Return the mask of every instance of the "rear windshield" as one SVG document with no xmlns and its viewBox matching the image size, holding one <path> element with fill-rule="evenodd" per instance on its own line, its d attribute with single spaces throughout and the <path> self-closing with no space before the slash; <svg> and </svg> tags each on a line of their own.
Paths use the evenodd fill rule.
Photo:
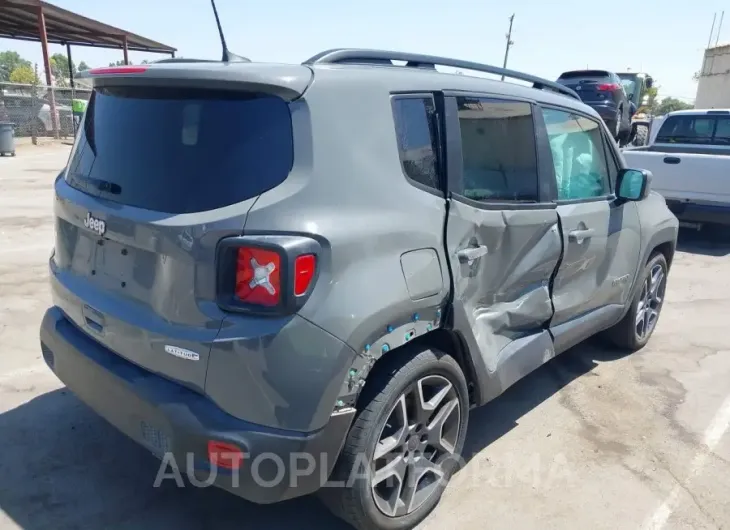
<svg viewBox="0 0 730 530">
<path fill-rule="evenodd" d="M 716 145 L 730 145 L 730 116 L 717 116 L 710 114 L 704 115 L 680 115 L 670 116 L 662 125 L 654 142 L 663 143 L 674 143 Z"/>
<path fill-rule="evenodd" d="M 605 78 L 610 77 L 610 73 L 606 71 L 592 70 L 586 70 L 582 71 L 576 71 L 566 72 L 562 74 L 559 78 L 560 80 L 573 79 Z"/>
<path fill-rule="evenodd" d="M 281 183 L 292 169 L 293 147 L 291 116 L 287 103 L 278 97 L 196 89 L 133 87 L 104 87 L 95 89 L 90 100 L 82 129 L 68 167 L 67 178 L 69 184 L 90 194 L 137 207 L 169 213 L 186 213 L 215 209 L 251 198 Z"/>
</svg>

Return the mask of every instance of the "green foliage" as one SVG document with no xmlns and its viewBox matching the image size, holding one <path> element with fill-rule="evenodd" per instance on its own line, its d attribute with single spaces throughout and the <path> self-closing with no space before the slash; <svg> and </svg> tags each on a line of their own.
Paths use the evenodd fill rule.
<svg viewBox="0 0 730 530">
<path fill-rule="evenodd" d="M 666 97 L 659 103 L 654 114 L 658 116 L 666 114 L 666 113 L 678 110 L 685 110 L 695 108 L 692 104 L 687 103 L 675 98 L 670 97 Z"/>
<path fill-rule="evenodd" d="M 31 62 L 21 57 L 17 52 L 8 50 L 0 52 L 0 82 L 8 82 L 13 71 L 22 66 L 32 68 Z"/>
<path fill-rule="evenodd" d="M 11 73 L 9 77 L 9 81 L 13 83 L 32 84 L 38 84 L 39 80 L 35 72 L 31 66 L 27 65 L 20 65 L 15 68 Z"/>
<path fill-rule="evenodd" d="M 51 71 L 57 86 L 68 86 L 68 80 L 70 79 L 69 68 L 69 62 L 67 56 L 61 53 L 57 53 L 50 56 Z M 75 64 L 71 60 L 71 70 L 75 75 L 77 71 Z"/>
<path fill-rule="evenodd" d="M 655 109 L 656 105 L 656 100 L 658 93 L 658 85 L 653 85 L 652 87 L 646 90 L 646 105 L 651 109 Z"/>
<path fill-rule="evenodd" d="M 90 70 L 90 67 L 83 61 L 81 61 L 78 66 L 78 71 L 81 72 L 85 71 Z"/>
</svg>

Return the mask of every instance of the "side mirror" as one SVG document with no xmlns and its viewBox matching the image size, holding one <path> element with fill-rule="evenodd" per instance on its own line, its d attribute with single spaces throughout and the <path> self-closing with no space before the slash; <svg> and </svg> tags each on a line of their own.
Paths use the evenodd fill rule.
<svg viewBox="0 0 730 530">
<path fill-rule="evenodd" d="M 650 185 L 652 178 L 652 174 L 649 170 L 624 169 L 619 172 L 617 183 L 617 198 L 629 201 L 639 201 L 644 199 L 648 196 L 650 189 Z"/>
<path fill-rule="evenodd" d="M 645 85 L 647 89 L 649 89 L 653 87 L 653 78 L 649 76 L 648 75 L 645 79 Z"/>
</svg>

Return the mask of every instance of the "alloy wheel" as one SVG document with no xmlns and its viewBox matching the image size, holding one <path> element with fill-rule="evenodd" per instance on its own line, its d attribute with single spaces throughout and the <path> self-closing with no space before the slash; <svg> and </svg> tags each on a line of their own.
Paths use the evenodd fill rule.
<svg viewBox="0 0 730 530">
<path fill-rule="evenodd" d="M 373 472 L 371 476 L 371 489 L 375 503 L 381 512 L 390 517 L 405 516 L 415 511 L 437 492 L 440 484 L 445 475 L 444 465 L 455 452 L 462 420 L 459 396 L 453 384 L 441 375 L 427 375 L 415 381 L 399 396 L 389 414 L 378 438 L 373 457 Z"/>
<path fill-rule="evenodd" d="M 666 275 L 664 269 L 660 263 L 656 263 L 652 268 L 649 274 L 643 283 L 636 315 L 635 326 L 635 330 L 638 338 L 642 340 L 649 336 L 655 328 L 663 300 L 666 282 Z"/>
</svg>

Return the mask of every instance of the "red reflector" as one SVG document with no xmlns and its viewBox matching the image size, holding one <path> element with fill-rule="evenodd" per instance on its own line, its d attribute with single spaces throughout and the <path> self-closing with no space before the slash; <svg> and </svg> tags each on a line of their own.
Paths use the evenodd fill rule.
<svg viewBox="0 0 730 530">
<path fill-rule="evenodd" d="M 281 257 L 277 252 L 254 247 L 243 247 L 238 249 L 236 275 L 235 293 L 238 298 L 247 303 L 268 306 L 276 306 L 281 300 L 280 283 Z"/>
<path fill-rule="evenodd" d="M 109 67 L 103 67 L 91 69 L 90 72 L 91 75 L 116 74 L 124 74 L 143 73 L 147 70 L 147 66 L 139 66 L 125 65 L 127 66 Z"/>
<path fill-rule="evenodd" d="M 213 466 L 229 469 L 239 469 L 244 459 L 244 454 L 236 445 L 224 442 L 216 441 L 208 441 L 208 459 Z"/>
<path fill-rule="evenodd" d="M 614 91 L 620 89 L 620 85 L 615 83 L 603 83 L 597 85 L 597 90 L 600 91 Z"/>
<path fill-rule="evenodd" d="M 316 269 L 316 260 L 314 254 L 307 254 L 305 255 L 301 255 L 296 258 L 294 266 L 294 294 L 298 296 L 302 295 L 306 292 L 310 285 L 314 276 Z"/>
</svg>

